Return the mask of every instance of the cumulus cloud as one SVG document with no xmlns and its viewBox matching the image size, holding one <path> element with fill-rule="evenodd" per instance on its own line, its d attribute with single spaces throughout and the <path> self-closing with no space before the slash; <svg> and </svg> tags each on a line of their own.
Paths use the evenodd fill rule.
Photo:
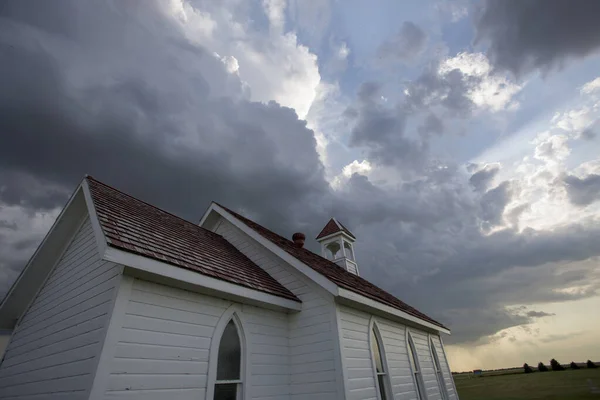
<svg viewBox="0 0 600 400">
<path fill-rule="evenodd" d="M 600 27 L 597 22 L 597 16 L 600 12 L 600 3 L 594 1 L 578 0 L 567 2 L 560 0 L 509 1 L 496 0 L 487 0 L 482 6 L 476 21 L 477 39 L 490 43 L 488 53 L 495 67 L 511 71 L 518 76 L 538 68 L 544 71 L 562 66 L 571 58 L 580 58 L 596 53 L 600 46 Z"/>
<path fill-rule="evenodd" d="M 404 21 L 398 33 L 393 37 L 381 44 L 377 51 L 378 59 L 388 62 L 399 62 L 406 63 L 415 59 L 424 51 L 427 40 L 427 36 L 421 28 L 412 22 Z"/>
<path fill-rule="evenodd" d="M 504 110 L 514 110 L 519 106 L 515 98 L 523 86 L 513 82 L 507 77 L 493 71 L 491 66 L 485 55 L 480 53 L 459 53 L 454 57 L 446 58 L 424 70 L 422 74 L 415 79 L 407 83 L 405 91 L 407 109 L 413 111 L 427 109 L 437 106 L 441 106 L 448 111 L 449 116 L 467 117 L 472 115 L 475 111 L 483 111 L 498 112 Z"/>
<path fill-rule="evenodd" d="M 519 104 L 512 99 L 523 87 L 512 82 L 505 76 L 500 75 L 492 71 L 492 68 L 486 56 L 481 53 L 460 53 L 454 57 L 446 59 L 440 64 L 439 71 L 440 75 L 445 75 L 455 70 L 462 72 L 462 79 L 467 82 L 468 88 L 467 95 L 477 107 L 498 111 L 509 108 L 514 110 Z"/>
<path fill-rule="evenodd" d="M 593 80 L 589 82 L 588 82 L 582 86 L 581 91 L 582 94 L 591 94 L 599 90 L 600 90 L 600 77 L 598 77 Z"/>
</svg>

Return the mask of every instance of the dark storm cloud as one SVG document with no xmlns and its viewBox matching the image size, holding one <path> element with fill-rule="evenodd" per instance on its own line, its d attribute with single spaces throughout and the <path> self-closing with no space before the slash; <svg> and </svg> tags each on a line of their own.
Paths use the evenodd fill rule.
<svg viewBox="0 0 600 400">
<path fill-rule="evenodd" d="M 0 106 L 0 128 L 4 133 L 0 139 L 0 167 L 5 188 L 2 192 L 2 202 L 40 209 L 60 206 L 84 174 L 88 173 L 190 219 L 197 220 L 211 199 L 220 199 L 233 207 L 242 206 L 257 209 L 291 209 L 304 198 L 327 190 L 312 134 L 291 110 L 275 104 L 250 103 L 242 98 L 220 98 L 219 94 L 234 87 L 236 78 L 226 73 L 221 63 L 202 48 L 179 38 L 162 38 L 159 33 L 150 31 L 131 14 L 129 23 L 121 17 L 137 10 L 123 5 L 120 18 L 100 3 L 94 3 L 91 25 L 102 24 L 96 18 L 106 18 L 105 24 L 129 39 L 141 42 L 126 46 L 117 42 L 104 42 L 103 32 L 72 37 L 68 27 L 55 34 L 62 20 L 74 20 L 77 7 L 60 9 L 57 4 L 48 21 L 19 14 L 22 24 L 4 25 L 9 34 L 1 43 Z M 25 40 L 33 34 L 49 48 L 58 41 L 60 46 L 69 46 L 73 41 L 83 48 L 91 44 L 109 48 L 112 59 L 129 52 L 138 52 L 137 56 L 151 58 L 144 64 L 120 65 L 112 71 L 109 59 L 104 71 L 76 71 L 77 67 L 92 68 L 85 56 L 61 59 Z M 74 83 L 64 72 L 65 68 L 90 75 L 89 81 Z M 183 61 L 191 61 L 201 66 L 195 74 L 187 71 Z M 55 190 L 36 190 L 36 185 L 46 186 Z M 32 30 L 27 22 L 44 30 Z M 70 41 L 59 42 L 66 35 Z M 91 48 L 89 58 L 96 56 Z M 20 10 L 8 8 L 13 14 Z"/>
<path fill-rule="evenodd" d="M 567 175 L 564 179 L 570 201 L 574 204 L 580 206 L 586 206 L 600 199 L 600 175 L 595 174 L 591 174 L 583 178 L 571 175 Z"/>
<path fill-rule="evenodd" d="M 384 165 L 393 165 L 404 167 L 408 170 L 412 170 L 421 166 L 424 160 L 423 154 L 426 148 L 426 143 L 405 136 L 406 112 L 400 107 L 391 108 L 382 102 L 378 85 L 370 82 L 360 86 L 358 93 L 358 104 L 345 113 L 353 119 L 354 124 L 351 131 L 350 146 L 365 147 L 369 149 L 369 158 L 375 160 Z"/>
<path fill-rule="evenodd" d="M 452 114 L 469 114 L 473 103 L 466 96 L 472 82 L 457 70 L 441 76 L 434 67 L 408 86 L 407 100 L 395 106 L 383 105 L 378 84 L 363 84 L 356 103 L 344 115 L 351 124 L 351 144 L 365 150 L 371 162 L 397 168 L 404 179 L 386 187 L 365 176 L 356 174 L 336 193 L 325 181 L 313 134 L 290 108 L 248 101 L 247 92 L 237 75 L 227 73 L 221 62 L 199 44 L 190 42 L 177 26 L 158 9 L 160 2 L 117 2 L 108 8 L 105 2 L 53 2 L 38 13 L 27 12 L 36 2 L 4 2 L 0 13 L 0 109 L 0 203 L 20 206 L 27 214 L 60 207 L 85 173 L 195 222 L 213 199 L 252 217 L 286 237 L 299 230 L 314 237 L 330 215 L 340 218 L 358 237 L 356 249 L 362 275 L 454 328 L 454 342 L 465 342 L 510 326 L 529 322 L 531 317 L 510 314 L 502 308 L 508 304 L 573 298 L 551 290 L 584 281 L 600 282 L 587 265 L 579 274 L 561 275 L 547 263 L 577 262 L 597 255 L 600 251 L 598 226 L 578 224 L 551 231 L 501 229 L 485 235 L 480 228 L 485 223 L 499 224 L 514 191 L 506 182 L 491 190 L 479 180 L 482 190 L 475 193 L 469 185 L 469 178 L 458 166 L 432 158 L 425 139 L 406 126 L 413 113 L 428 114 L 431 107 L 444 107 Z M 13 280 L 35 248 L 33 234 L 28 238 L 24 222 L 16 239 L 13 227 L 0 225 L 0 255 L 0 276 L 3 283 Z"/>
<path fill-rule="evenodd" d="M 489 57 L 496 67 L 512 71 L 515 75 L 521 75 L 533 69 L 538 68 L 544 71 L 561 66 L 567 62 L 569 58 L 584 57 L 596 52 L 600 46 L 600 25 L 597 20 L 600 13 L 600 1 L 578 0 L 567 1 L 559 0 L 539 0 L 519 1 L 487 0 L 483 5 L 480 13 L 476 20 L 477 40 L 489 42 Z"/>
<path fill-rule="evenodd" d="M 421 28 L 412 22 L 406 20 L 402 25 L 398 33 L 393 37 L 387 40 L 378 48 L 377 53 L 380 60 L 389 61 L 397 61 L 405 63 L 418 57 L 424 49 L 427 41 L 427 36 Z"/>
</svg>

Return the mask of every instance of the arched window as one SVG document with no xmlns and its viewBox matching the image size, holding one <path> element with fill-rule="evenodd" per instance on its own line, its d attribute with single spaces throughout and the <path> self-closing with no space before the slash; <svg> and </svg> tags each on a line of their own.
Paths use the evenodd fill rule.
<svg viewBox="0 0 600 400">
<path fill-rule="evenodd" d="M 412 336 L 409 331 L 407 334 L 408 349 L 408 353 L 411 367 L 419 400 L 426 400 L 423 380 L 418 358 L 416 350 Z"/>
<path fill-rule="evenodd" d="M 377 326 L 374 322 L 371 328 L 371 338 L 370 336 L 372 358 L 376 377 L 376 384 L 378 395 L 378 399 L 383 400 L 392 399 L 389 382 L 389 376 L 387 372 L 387 367 L 381 339 Z"/>
<path fill-rule="evenodd" d="M 236 323 L 231 319 L 226 326 L 221 337 L 218 350 L 216 379 L 214 390 L 214 400 L 240 400 L 242 391 L 242 349 L 240 337 Z"/>
<path fill-rule="evenodd" d="M 434 364 L 434 368 L 436 375 L 439 387 L 442 400 L 448 400 L 448 395 L 444 379 L 443 373 L 441 368 L 437 351 L 434 342 L 430 337 L 430 346 L 433 360 Z"/>
</svg>

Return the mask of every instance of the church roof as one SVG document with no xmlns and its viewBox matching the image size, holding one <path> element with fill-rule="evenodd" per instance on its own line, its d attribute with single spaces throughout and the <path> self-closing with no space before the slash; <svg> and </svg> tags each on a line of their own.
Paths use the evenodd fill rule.
<svg viewBox="0 0 600 400">
<path fill-rule="evenodd" d="M 322 230 L 316 237 L 317 240 L 324 237 L 334 234 L 334 233 L 343 232 L 347 234 L 352 238 L 356 239 L 356 237 L 344 226 L 338 221 L 332 217 Z"/>
<path fill-rule="evenodd" d="M 300 301 L 293 293 L 278 282 L 264 270 L 250 260 L 223 237 L 199 226 L 135 198 L 98 181 L 91 177 L 86 177 L 98 219 L 109 246 L 151 258 L 218 279 L 288 299 Z"/>
<path fill-rule="evenodd" d="M 262 236 L 272 242 L 291 255 L 316 271 L 340 287 L 344 288 L 396 309 L 445 329 L 449 329 L 448 328 L 387 292 L 361 277 L 351 273 L 337 264 L 322 257 L 303 247 L 298 247 L 291 241 L 283 237 L 229 209 L 219 204 L 219 206 L 228 212 Z"/>
</svg>

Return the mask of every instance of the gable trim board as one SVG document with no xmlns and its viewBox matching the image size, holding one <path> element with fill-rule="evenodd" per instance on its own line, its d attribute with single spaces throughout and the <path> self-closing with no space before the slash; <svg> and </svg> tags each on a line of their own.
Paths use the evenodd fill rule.
<svg viewBox="0 0 600 400">
<path fill-rule="evenodd" d="M 401 322 L 427 329 L 429 331 L 442 332 L 447 334 L 451 333 L 449 329 L 434 324 L 411 315 L 396 308 L 387 305 L 339 286 L 275 244 L 250 227 L 219 205 L 213 202 L 203 216 L 199 224 L 203 226 L 218 223 L 213 213 L 217 213 L 253 239 L 285 261 L 293 266 L 306 276 L 322 287 L 330 293 L 339 301 L 346 302 L 354 307 L 368 308 L 370 311 L 374 311 L 382 313 L 394 319 L 400 319 Z"/>
<path fill-rule="evenodd" d="M 80 184 L 72 194 L 50 229 L 6 294 L 0 305 L 0 328 L 10 330 L 14 329 L 23 314 L 34 299 L 53 269 L 65 252 L 87 216 L 85 200 Z M 48 259 L 55 260 L 51 264 L 43 261 Z"/>
<path fill-rule="evenodd" d="M 398 319 L 404 323 L 408 323 L 408 326 L 417 326 L 421 328 L 425 327 L 428 331 L 433 330 L 437 332 L 442 332 L 448 334 L 452 333 L 447 329 L 438 326 L 422 320 L 395 308 L 388 306 L 349 290 L 343 288 L 339 288 L 338 301 L 343 304 L 346 304 L 358 309 L 365 308 L 371 311 L 380 311 L 388 317 L 392 316 L 392 319 Z"/>
<path fill-rule="evenodd" d="M 203 216 L 199 224 L 203 227 L 212 211 L 216 212 L 239 229 L 283 260 L 297 269 L 306 276 L 333 295 L 337 295 L 338 286 L 282 249 L 278 246 L 262 236 L 217 204 L 213 202 Z"/>
<path fill-rule="evenodd" d="M 215 296 L 268 308 L 283 309 L 296 312 L 302 310 L 302 303 L 238 285 L 204 275 L 194 271 L 174 266 L 163 262 L 110 247 L 108 247 L 104 255 L 104 259 L 126 266 L 124 273 L 147 280 L 156 281 L 156 277 L 161 277 L 160 282 L 165 284 L 165 278 L 170 280 L 169 285 Z"/>
</svg>

